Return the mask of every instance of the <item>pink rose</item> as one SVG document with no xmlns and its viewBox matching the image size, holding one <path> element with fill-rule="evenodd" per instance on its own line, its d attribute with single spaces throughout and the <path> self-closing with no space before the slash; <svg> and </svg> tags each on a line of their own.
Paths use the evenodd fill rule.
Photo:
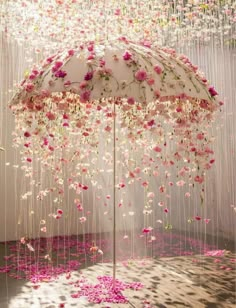
<svg viewBox="0 0 236 308">
<path fill-rule="evenodd" d="M 151 79 L 148 79 L 147 83 L 150 85 L 152 85 L 156 82 L 155 81 L 153 78 L 149 78 Z"/>
<path fill-rule="evenodd" d="M 68 53 L 69 56 L 73 56 L 75 52 L 73 51 L 75 50 L 69 50 Z"/>
<path fill-rule="evenodd" d="M 27 83 L 24 87 L 27 93 L 28 92 L 29 93 L 33 91 L 34 89 L 34 84 L 32 83 Z"/>
<path fill-rule="evenodd" d="M 133 97 L 129 97 L 127 101 L 129 105 L 134 105 L 135 103 L 135 101 Z"/>
<path fill-rule="evenodd" d="M 210 89 L 208 89 L 212 97 L 214 97 L 214 96 L 218 95 L 218 94 L 212 85 L 211 87 L 208 88 Z"/>
<path fill-rule="evenodd" d="M 47 111 L 46 116 L 49 120 L 55 120 L 56 117 L 55 114 L 52 113 L 52 112 L 48 112 Z"/>
<path fill-rule="evenodd" d="M 123 54 L 123 59 L 126 61 L 130 60 L 132 58 L 132 54 L 127 51 Z"/>
<path fill-rule="evenodd" d="M 152 149 L 156 152 L 161 152 L 163 150 L 159 147 L 157 146 Z"/>
<path fill-rule="evenodd" d="M 139 81 L 145 81 L 147 79 L 147 75 L 146 71 L 141 69 L 142 70 L 138 70 L 135 74 L 135 78 Z"/>
<path fill-rule="evenodd" d="M 154 67 L 155 72 L 160 75 L 163 71 L 161 67 L 157 65 Z"/>
</svg>

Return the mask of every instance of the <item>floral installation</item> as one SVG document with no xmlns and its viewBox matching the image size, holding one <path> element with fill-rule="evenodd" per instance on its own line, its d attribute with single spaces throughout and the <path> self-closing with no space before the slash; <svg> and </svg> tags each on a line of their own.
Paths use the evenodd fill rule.
<svg viewBox="0 0 236 308">
<path fill-rule="evenodd" d="M 159 206 L 164 206 L 163 210 L 166 215 L 165 229 L 173 229 L 168 219 L 170 210 L 160 198 L 166 199 L 173 185 L 183 188 L 187 185 L 202 187 L 201 199 L 203 203 L 204 182 L 206 173 L 214 164 L 214 153 L 211 148 L 212 140 L 208 134 L 208 129 L 214 120 L 214 115 L 223 103 L 218 101 L 216 91 L 186 56 L 176 54 L 172 48 L 152 48 L 130 42 L 124 36 L 119 40 L 100 44 L 92 41 L 82 45 L 77 49 L 72 49 L 47 58 L 39 68 L 34 67 L 21 83 L 17 92 L 9 105 L 16 117 L 15 146 L 22 148 L 22 161 L 26 176 L 33 179 L 35 172 L 34 165 L 40 161 L 40 168 L 53 174 L 54 186 L 38 190 L 37 200 L 41 201 L 50 194 L 56 195 L 55 212 L 50 214 L 51 218 L 60 219 L 64 216 L 63 209 L 57 208 L 65 194 L 65 185 L 76 194 L 75 203 L 78 211 L 83 213 L 79 218 L 80 224 L 86 224 L 88 218 L 78 198 L 81 194 L 95 190 L 100 171 L 87 162 L 97 158 L 101 131 L 111 144 L 114 133 L 114 120 L 119 128 L 119 138 L 132 147 L 128 153 L 125 147 L 117 147 L 117 152 L 123 160 L 120 183 L 114 183 L 118 190 L 123 190 L 137 181 L 147 193 L 147 204 L 143 207 L 145 216 L 152 212 L 153 203 L 157 202 Z M 162 184 L 159 188 L 159 196 L 155 197 L 155 193 L 151 191 L 150 176 L 159 180 Z M 66 180 L 62 176 L 62 171 L 65 166 L 70 170 L 75 163 L 76 172 L 71 172 Z M 178 170 L 176 183 L 169 181 L 170 169 Z M 147 234 L 152 230 L 153 226 L 146 224 L 142 232 Z M 130 158 L 137 161 L 135 167 L 128 167 Z M 132 150 L 142 149 L 141 154 L 132 155 Z M 46 225 L 41 228 L 41 232 L 47 232 Z M 106 162 L 112 166 L 112 156 Z M 189 199 L 190 193 L 185 191 L 185 197 Z M 195 216 L 196 222 L 201 220 L 200 216 Z M 107 195 L 107 202 L 112 197 Z M 118 206 L 122 207 L 122 199 Z M 26 193 L 23 199 L 28 199 Z M 167 169 L 162 171 L 159 167 Z M 81 182 L 82 177 L 86 182 Z"/>
</svg>

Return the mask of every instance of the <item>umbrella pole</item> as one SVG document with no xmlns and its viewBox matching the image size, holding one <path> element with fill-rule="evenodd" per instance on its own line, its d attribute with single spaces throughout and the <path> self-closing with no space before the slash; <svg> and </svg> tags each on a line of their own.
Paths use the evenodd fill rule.
<svg viewBox="0 0 236 308">
<path fill-rule="evenodd" d="M 113 126 L 113 288 L 115 288 L 116 270 L 116 190 L 115 186 L 116 180 L 116 110 L 115 101 L 114 99 L 113 111 L 114 115 Z"/>
</svg>

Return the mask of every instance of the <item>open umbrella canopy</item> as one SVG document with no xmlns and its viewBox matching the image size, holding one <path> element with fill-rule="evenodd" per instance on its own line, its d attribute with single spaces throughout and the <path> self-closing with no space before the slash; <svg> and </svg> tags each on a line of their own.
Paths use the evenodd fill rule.
<svg viewBox="0 0 236 308">
<path fill-rule="evenodd" d="M 190 61 L 185 55 L 177 55 L 174 50 L 166 48 L 157 48 L 153 49 L 148 46 L 139 45 L 128 41 L 124 38 L 115 41 L 97 44 L 93 42 L 81 45 L 77 48 L 63 52 L 48 58 L 39 70 L 33 69 L 22 83 L 18 92 L 11 104 L 20 102 L 24 102 L 57 92 L 66 92 L 77 93 L 80 97 L 81 102 L 111 97 L 119 97 L 133 100 L 144 104 L 150 102 L 157 101 L 166 101 L 185 100 L 198 101 L 201 107 L 209 110 L 216 109 L 219 105 L 215 97 L 217 94 L 213 87 L 209 85 L 206 79 Z"/>
</svg>

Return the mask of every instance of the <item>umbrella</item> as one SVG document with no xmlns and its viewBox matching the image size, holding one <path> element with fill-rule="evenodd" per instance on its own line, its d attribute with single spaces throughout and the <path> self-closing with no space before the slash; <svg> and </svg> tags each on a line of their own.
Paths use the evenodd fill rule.
<svg viewBox="0 0 236 308">
<path fill-rule="evenodd" d="M 217 108 L 218 103 L 215 97 L 217 94 L 213 87 L 209 86 L 206 79 L 190 61 L 186 56 L 181 55 L 177 55 L 173 49 L 163 48 L 158 48 L 152 49 L 146 46 L 136 44 L 128 41 L 124 38 L 103 44 L 97 44 L 93 42 L 81 45 L 79 48 L 63 52 L 48 58 L 44 63 L 40 71 L 34 70 L 28 76 L 22 83 L 18 92 L 11 102 L 11 105 L 36 97 L 45 96 L 45 92 L 49 93 L 60 92 L 71 92 L 79 94 L 81 102 L 98 99 L 112 97 L 133 98 L 134 101 L 143 103 L 155 101 L 173 101 L 177 99 L 181 100 L 198 101 L 201 107 L 208 105 L 205 109 L 212 110 Z"/>
<path fill-rule="evenodd" d="M 217 98 L 217 92 L 186 56 L 177 54 L 174 50 L 167 48 L 160 48 L 137 44 L 123 37 L 117 40 L 108 42 L 91 42 L 85 43 L 73 49 L 62 52 L 47 58 L 39 68 L 34 67 L 21 83 L 17 92 L 11 101 L 10 106 L 16 116 L 18 136 L 15 141 L 25 147 L 23 162 L 28 175 L 33 176 L 32 164 L 36 153 L 37 160 L 41 160 L 42 168 L 48 168 L 53 172 L 59 195 L 63 195 L 63 188 L 64 182 L 61 176 L 60 164 L 79 160 L 88 154 L 88 146 L 93 149 L 98 146 L 98 127 L 102 127 L 103 134 L 113 134 L 113 171 L 114 217 L 113 223 L 114 241 L 113 251 L 114 277 L 115 271 L 116 189 L 125 187 L 124 182 L 116 183 L 116 125 L 120 126 L 129 141 L 146 148 L 145 159 L 148 155 L 149 162 L 162 161 L 163 165 L 173 165 L 181 160 L 186 166 L 179 171 L 179 176 L 183 176 L 187 173 L 191 181 L 201 184 L 204 180 L 205 170 L 209 169 L 214 161 L 210 156 L 214 153 L 210 148 L 211 139 L 207 135 L 206 129 L 214 118 L 213 113 L 220 108 L 221 103 Z M 78 180 L 79 170 L 74 179 L 68 178 L 69 184 L 78 194 L 89 188 Z M 132 182 L 140 172 L 129 167 L 127 177 Z M 57 219 L 62 216 L 63 212 L 60 208 L 56 214 L 51 215 Z M 39 199 L 50 192 L 46 190 L 37 195 Z M 181 187 L 185 184 L 184 180 L 179 180 L 176 185 Z M 153 229 L 147 226 L 143 229 L 147 234 Z M 159 189 L 162 194 L 166 188 L 162 185 Z M 191 175 L 193 165 L 195 168 L 195 176 Z M 152 134 L 152 138 L 145 141 L 148 134 Z M 147 186 L 148 182 L 143 180 L 142 185 Z M 84 165 L 80 165 L 80 170 L 86 169 Z M 174 138 L 176 147 L 171 143 Z M 85 222 L 87 218 L 83 217 L 81 221 Z M 169 209 L 164 209 L 167 214 Z"/>
</svg>

